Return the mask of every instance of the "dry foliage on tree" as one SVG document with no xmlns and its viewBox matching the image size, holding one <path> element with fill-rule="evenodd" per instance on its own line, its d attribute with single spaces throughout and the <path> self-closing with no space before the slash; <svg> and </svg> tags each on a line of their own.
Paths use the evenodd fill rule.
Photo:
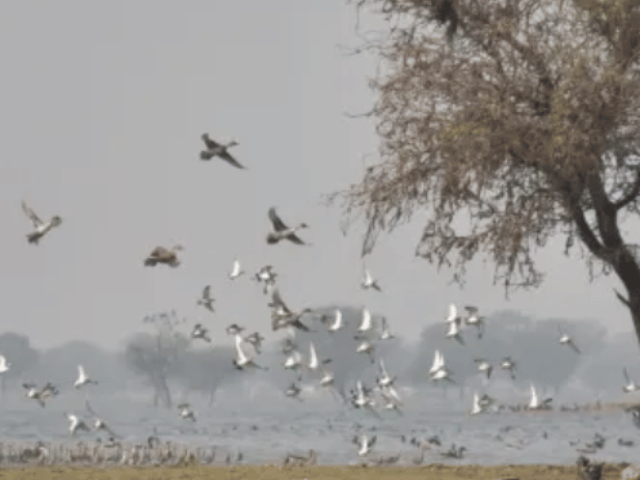
<svg viewBox="0 0 640 480">
<path fill-rule="evenodd" d="M 481 252 L 495 263 L 495 280 L 509 289 L 539 286 L 543 276 L 535 267 L 534 254 L 554 234 L 566 235 L 567 253 L 577 238 L 592 278 L 601 272 L 615 272 L 627 289 L 627 298 L 617 295 L 630 309 L 640 340 L 640 268 L 637 245 L 622 238 L 620 225 L 625 216 L 639 214 L 640 174 L 640 0 L 358 0 L 355 6 L 385 15 L 390 27 L 380 41 L 367 41 L 359 50 L 372 49 L 382 59 L 383 71 L 372 83 L 378 99 L 370 115 L 377 119 L 381 162 L 367 170 L 361 182 L 331 196 L 331 201 L 341 200 L 349 222 L 363 216 L 368 228 L 364 238 L 363 256 L 371 252 L 378 234 L 410 219 L 413 212 L 424 211 L 429 216 L 415 253 L 440 266 L 451 266 L 458 281 L 463 279 L 467 262 Z"/>
</svg>

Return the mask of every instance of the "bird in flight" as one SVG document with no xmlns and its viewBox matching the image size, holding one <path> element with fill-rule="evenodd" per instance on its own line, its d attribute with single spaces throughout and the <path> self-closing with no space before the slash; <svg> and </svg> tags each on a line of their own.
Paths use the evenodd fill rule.
<svg viewBox="0 0 640 480">
<path fill-rule="evenodd" d="M 219 143 L 209 138 L 209 134 L 204 133 L 201 137 L 206 146 L 206 150 L 201 151 L 200 156 L 201 159 L 207 161 L 216 156 L 220 158 L 235 167 L 241 169 L 247 169 L 237 161 L 228 151 L 228 149 L 239 144 L 234 140 L 226 144 Z"/>
</svg>

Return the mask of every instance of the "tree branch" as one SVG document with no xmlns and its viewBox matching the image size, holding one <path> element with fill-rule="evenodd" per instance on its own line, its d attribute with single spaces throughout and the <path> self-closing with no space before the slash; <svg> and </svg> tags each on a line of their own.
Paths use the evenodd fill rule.
<svg viewBox="0 0 640 480">
<path fill-rule="evenodd" d="M 635 200 L 640 194 L 640 168 L 638 168 L 636 172 L 636 178 L 634 183 L 630 191 L 620 199 L 612 204 L 616 210 L 620 210 Z"/>
<path fill-rule="evenodd" d="M 631 308 L 630 301 L 625 298 L 615 289 L 614 290 L 614 291 L 617 297 L 626 307 Z"/>
</svg>

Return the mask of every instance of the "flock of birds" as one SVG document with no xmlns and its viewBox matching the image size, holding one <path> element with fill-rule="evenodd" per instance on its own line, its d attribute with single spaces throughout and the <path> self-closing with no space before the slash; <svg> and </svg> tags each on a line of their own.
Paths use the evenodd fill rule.
<svg viewBox="0 0 640 480">
<path fill-rule="evenodd" d="M 296 337 L 297 331 L 318 332 L 307 322 L 321 323 L 329 336 L 342 335 L 346 324 L 340 309 L 335 309 L 332 314 L 318 313 L 312 309 L 292 310 L 284 301 L 277 285 L 277 274 L 273 266 L 267 265 L 260 268 L 251 279 L 262 285 L 264 295 L 270 295 L 271 325 L 273 331 L 283 330 L 286 334 L 282 341 L 283 369 L 293 372 L 293 380 L 283 394 L 300 402 L 302 390 L 300 382 L 306 377 L 319 386 L 328 389 L 338 401 L 380 418 L 380 409 L 402 415 L 403 401 L 396 387 L 397 378 L 389 372 L 383 359 L 376 355 L 378 342 L 390 341 L 395 338 L 385 317 L 376 322 L 367 308 L 362 309 L 361 319 L 355 334 L 355 352 L 367 357 L 377 369 L 376 385 L 370 387 L 358 380 L 349 392 L 335 385 L 335 377 L 329 366 L 333 360 L 319 355 L 312 340 L 303 350 Z M 258 360 L 264 338 L 258 331 L 246 335 L 244 326 L 233 324 L 226 327 L 226 333 L 234 340 L 236 356 L 231 361 L 237 370 L 268 370 Z M 466 315 L 460 315 L 455 305 L 451 303 L 444 321 L 447 327 L 444 339 L 457 342 L 462 348 L 466 346 L 463 334 L 465 327 L 474 327 L 480 340 L 485 332 L 485 319 L 474 306 L 465 306 Z M 309 228 L 305 222 L 290 228 L 271 207 L 267 213 L 273 229 L 265 236 L 268 244 L 275 245 L 285 241 L 298 246 L 309 246 L 299 235 L 300 231 Z M 67 413 L 70 434 L 74 435 L 79 431 L 104 431 L 114 439 L 119 437 L 92 409 L 87 398 L 86 407 L 93 420 L 91 428 L 79 414 Z M 27 234 L 28 242 L 37 245 L 42 238 L 63 222 L 59 216 L 53 216 L 48 222 L 44 221 L 23 201 L 22 209 L 34 225 L 34 230 Z M 199 154 L 202 161 L 218 157 L 238 169 L 246 169 L 229 153 L 228 148 L 238 145 L 235 141 L 225 144 L 212 141 L 206 133 L 202 137 L 206 149 Z M 175 268 L 180 265 L 179 253 L 183 248 L 180 244 L 169 247 L 157 246 L 143 262 L 143 266 L 152 267 L 162 264 Z M 457 384 L 441 352 L 436 350 L 432 366 L 426 374 L 434 382 Z M 24 383 L 25 395 L 44 407 L 47 401 L 58 394 L 58 389 L 49 382 L 41 388 L 32 383 Z M 476 415 L 501 409 L 489 395 L 474 393 L 470 415 Z M 352 440 L 358 447 L 358 455 L 365 458 L 376 444 L 376 436 L 362 434 Z M 550 410 L 551 398 L 541 399 L 531 383 L 531 398 L 526 410 Z M 196 303 L 213 314 L 215 299 L 210 286 L 206 285 Z M 382 292 L 380 285 L 365 265 L 361 285 L 361 289 Z M 212 342 L 208 328 L 200 322 L 193 326 L 190 336 L 195 341 Z M 476 369 L 489 380 L 495 367 L 484 358 L 475 358 Z M 82 365 L 78 365 L 78 378 L 74 383 L 76 390 L 96 382 L 87 375 Z M 511 357 L 505 357 L 496 365 L 515 379 L 516 363 Z M 196 415 L 189 403 L 180 403 L 178 413 L 181 418 L 196 422 Z M 559 330 L 558 343 L 580 354 L 575 342 L 567 333 Z M 228 276 L 233 282 L 246 273 L 236 257 Z M 449 450 L 440 452 L 443 457 L 462 458 L 465 448 L 452 445 Z M 622 391 L 629 393 L 637 391 L 640 387 L 630 379 L 625 368 L 624 373 L 626 382 Z M 0 374 L 7 372 L 11 365 L 4 356 L 0 356 Z M 640 428 L 640 408 L 630 409 L 636 425 Z M 306 349 L 308 356 L 302 354 Z"/>
</svg>

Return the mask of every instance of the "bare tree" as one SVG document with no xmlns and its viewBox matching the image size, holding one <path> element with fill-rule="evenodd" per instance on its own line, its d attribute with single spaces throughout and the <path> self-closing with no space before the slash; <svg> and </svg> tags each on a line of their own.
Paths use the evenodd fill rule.
<svg viewBox="0 0 640 480">
<path fill-rule="evenodd" d="M 155 334 L 141 333 L 131 338 L 125 346 L 125 363 L 135 372 L 144 376 L 149 380 L 154 391 L 154 405 L 157 406 L 160 400 L 168 409 L 173 404 L 168 383 L 168 379 L 179 360 L 189 345 L 189 339 L 184 335 L 175 331 L 174 326 L 179 322 L 174 311 L 170 314 L 162 313 L 145 318 L 145 322 L 154 326 L 156 330 Z"/>
<path fill-rule="evenodd" d="M 429 214 L 415 254 L 432 263 L 453 268 L 454 280 L 463 283 L 466 264 L 481 251 L 495 263 L 494 283 L 503 283 L 507 295 L 512 289 L 538 287 L 544 276 L 535 266 L 534 253 L 554 234 L 565 235 L 567 256 L 577 236 L 581 257 L 587 261 L 591 281 L 601 273 L 615 272 L 627 290 L 627 298 L 615 293 L 630 310 L 640 342 L 640 268 L 637 245 L 624 240 L 620 227 L 625 216 L 640 214 L 640 1 L 628 0 L 358 0 L 358 9 L 367 7 L 385 15 L 391 27 L 379 41 L 366 40 L 364 46 L 377 53 L 383 67 L 372 85 L 377 94 L 376 105 L 368 115 L 377 119 L 381 162 L 369 168 L 361 182 L 329 197 L 330 202 L 342 200 L 347 224 L 363 215 L 367 226 L 362 254 L 370 254 L 378 234 L 409 220 L 416 210 Z"/>
</svg>

